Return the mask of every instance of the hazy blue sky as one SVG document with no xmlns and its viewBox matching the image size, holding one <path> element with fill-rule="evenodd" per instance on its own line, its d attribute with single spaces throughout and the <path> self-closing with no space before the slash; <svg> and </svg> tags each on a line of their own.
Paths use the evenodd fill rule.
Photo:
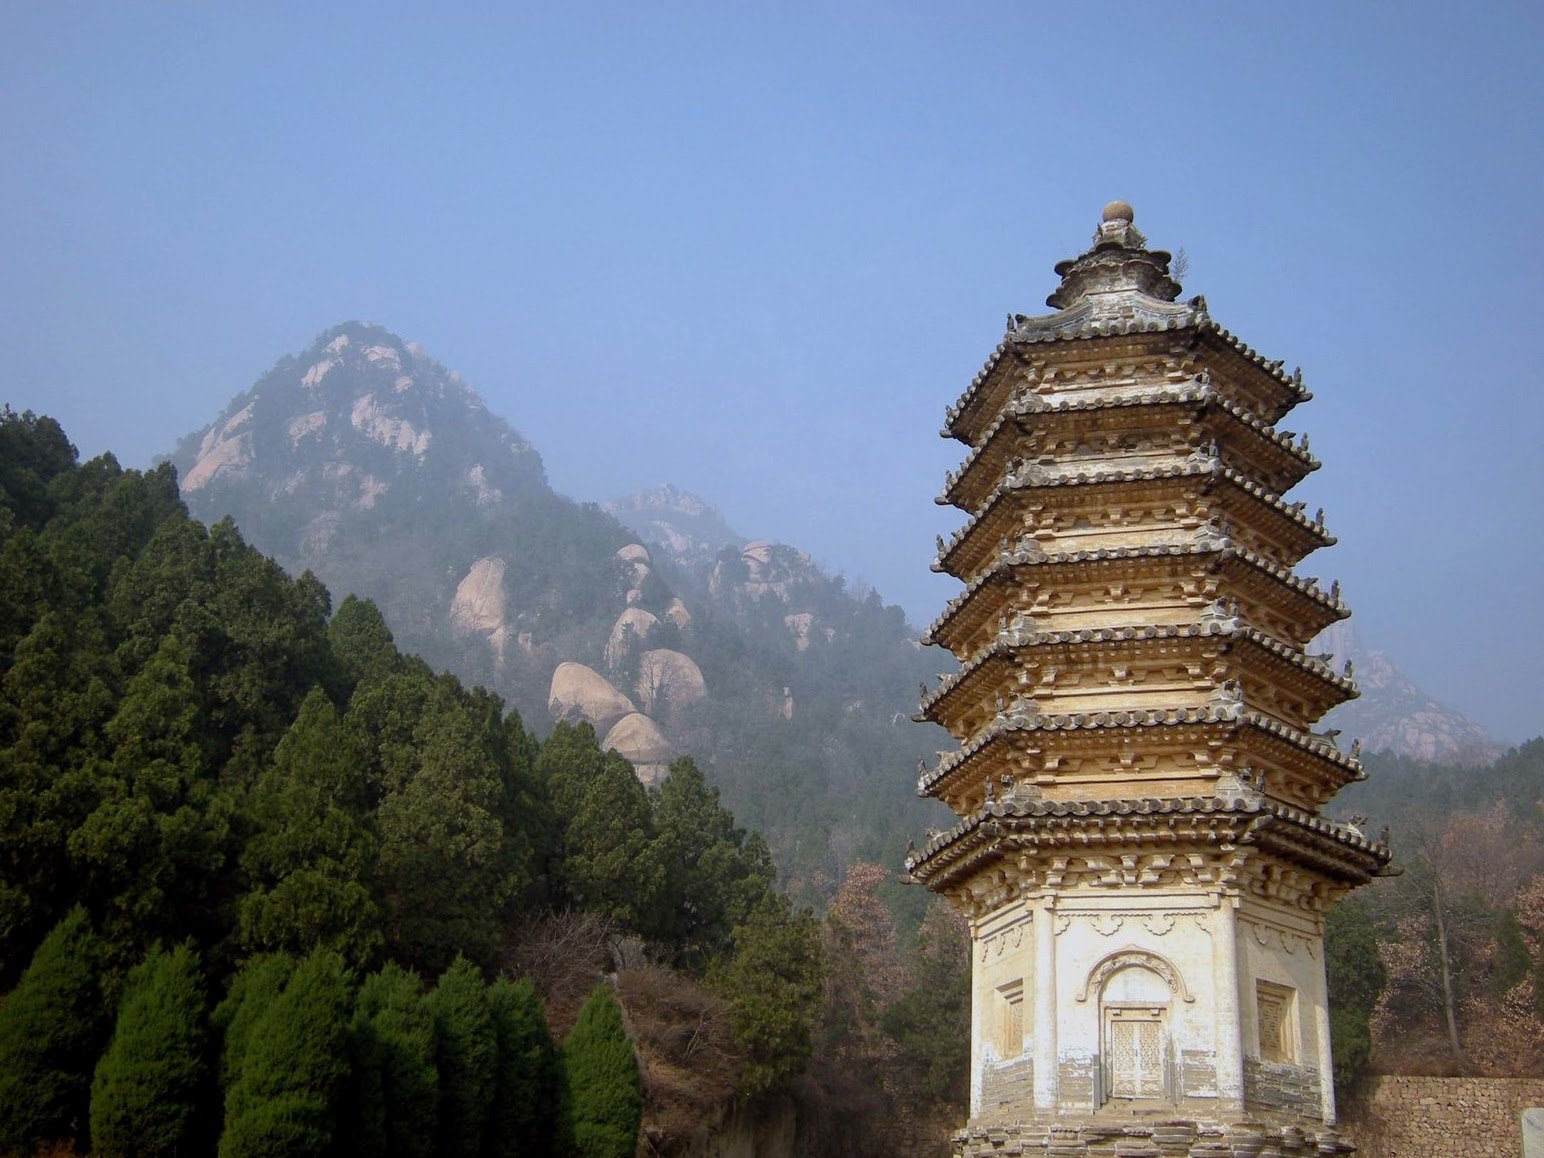
<svg viewBox="0 0 1544 1158">
<path fill-rule="evenodd" d="M 935 436 L 943 414 L 1000 339 L 1005 313 L 1042 311 L 1055 261 L 1083 250 L 1106 200 L 1125 197 L 1155 245 L 1188 252 L 1187 293 L 1206 293 L 1213 316 L 1268 356 L 1301 365 L 1317 398 L 1283 424 L 1309 433 L 1325 467 L 1294 496 L 1324 507 L 1343 543 L 1302 570 L 1342 580 L 1361 632 L 1426 688 L 1510 741 L 1544 732 L 1540 418 L 1542 8 L 1536 4 L 696 4 L 6 4 L 0 46 L 0 400 L 57 415 L 82 450 L 146 466 L 284 355 L 341 319 L 374 320 L 425 346 L 538 445 L 560 490 L 596 500 L 667 479 L 710 498 L 743 533 L 793 542 L 929 622 L 958 585 L 928 573 L 933 537 L 961 520 L 930 501 L 961 450 Z"/>
</svg>

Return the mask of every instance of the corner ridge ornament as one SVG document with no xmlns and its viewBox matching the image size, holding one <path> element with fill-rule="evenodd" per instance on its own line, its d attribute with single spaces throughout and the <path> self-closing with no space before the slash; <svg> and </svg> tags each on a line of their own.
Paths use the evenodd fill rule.
<svg viewBox="0 0 1544 1158">
<path fill-rule="evenodd" d="M 1090 993 L 1101 990 L 1105 982 L 1119 970 L 1130 967 L 1141 967 L 1158 974 L 1184 1002 L 1193 1003 L 1195 998 L 1185 985 L 1183 979 L 1174 965 L 1161 955 L 1131 946 L 1112 953 L 1101 959 L 1090 971 L 1076 998 L 1077 1002 L 1087 1002 Z"/>
</svg>

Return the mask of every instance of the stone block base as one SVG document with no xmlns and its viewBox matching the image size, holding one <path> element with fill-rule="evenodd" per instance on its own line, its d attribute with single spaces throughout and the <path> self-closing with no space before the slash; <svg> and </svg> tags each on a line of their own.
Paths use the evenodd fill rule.
<svg viewBox="0 0 1544 1158">
<path fill-rule="evenodd" d="M 971 1125 L 953 1136 L 953 1158 L 1159 1158 L 1326 1158 L 1354 1153 L 1355 1148 L 1332 1129 L 1320 1128 L 1309 1134 L 1295 1126 L 1282 1127 L 1249 1120 L 1220 1124 L 1190 1120 L 1169 1120 L 1146 1123 L 1057 1120 L 1050 1122 L 1011 1122 Z"/>
</svg>

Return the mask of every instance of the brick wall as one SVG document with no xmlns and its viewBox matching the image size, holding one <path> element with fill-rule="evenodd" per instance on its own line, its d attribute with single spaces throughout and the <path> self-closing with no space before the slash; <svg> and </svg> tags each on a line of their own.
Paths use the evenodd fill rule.
<svg viewBox="0 0 1544 1158">
<path fill-rule="evenodd" d="M 1341 1128 L 1348 1139 L 1358 1145 L 1360 1158 L 1522 1158 L 1520 1119 L 1523 1108 L 1544 1105 L 1544 1079 L 1452 1078 L 1384 1076 L 1370 1081 L 1364 1093 L 1343 1108 Z"/>
</svg>

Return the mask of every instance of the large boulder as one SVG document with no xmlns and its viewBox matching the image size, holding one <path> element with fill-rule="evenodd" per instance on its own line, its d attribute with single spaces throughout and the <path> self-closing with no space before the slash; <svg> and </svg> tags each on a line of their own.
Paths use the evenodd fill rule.
<svg viewBox="0 0 1544 1158">
<path fill-rule="evenodd" d="M 604 660 L 608 669 L 614 669 L 630 657 L 633 652 L 645 646 L 653 632 L 659 628 L 661 622 L 651 613 L 638 607 L 629 607 L 617 618 L 604 649 Z"/>
<path fill-rule="evenodd" d="M 706 697 L 705 682 L 698 664 L 682 653 L 669 649 L 651 649 L 640 654 L 635 688 L 641 708 L 650 715 L 656 717 L 682 709 Z"/>
<path fill-rule="evenodd" d="M 504 590 L 505 562 L 498 557 L 486 557 L 476 561 L 459 584 L 451 605 L 449 617 L 453 634 L 459 638 L 483 634 L 498 660 L 502 661 L 508 632 L 505 616 L 506 607 Z"/>
<path fill-rule="evenodd" d="M 635 766 L 636 775 L 646 784 L 651 785 L 664 778 L 670 761 L 674 756 L 674 750 L 654 721 L 641 713 L 636 712 L 623 717 L 607 733 L 602 743 L 603 749 L 614 749 Z"/>
<path fill-rule="evenodd" d="M 651 573 L 652 567 L 651 558 L 646 548 L 641 544 L 633 543 L 618 549 L 615 554 L 629 569 L 629 589 L 627 593 L 627 602 L 631 604 L 637 601 L 641 596 L 643 585 Z"/>
<path fill-rule="evenodd" d="M 636 711 L 631 701 L 614 687 L 602 676 L 586 665 L 571 661 L 559 664 L 553 675 L 548 706 L 554 719 L 559 720 L 581 717 L 591 722 L 599 732 L 604 732 L 624 716 Z"/>
<path fill-rule="evenodd" d="M 672 598 L 664 613 L 666 619 L 675 625 L 679 630 L 684 631 L 692 624 L 692 618 L 680 598 Z"/>
</svg>

